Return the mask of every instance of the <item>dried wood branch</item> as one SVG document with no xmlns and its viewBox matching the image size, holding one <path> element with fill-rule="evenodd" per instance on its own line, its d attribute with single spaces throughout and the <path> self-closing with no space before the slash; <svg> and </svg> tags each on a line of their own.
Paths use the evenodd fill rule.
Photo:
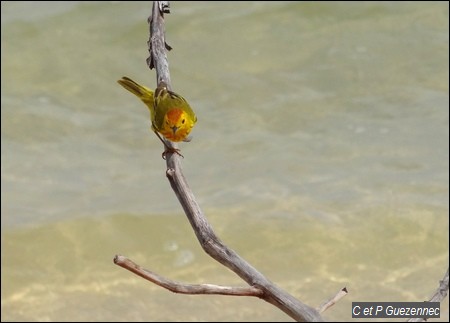
<svg viewBox="0 0 450 323">
<path fill-rule="evenodd" d="M 348 294 L 348 291 L 346 287 L 340 289 L 333 297 L 326 301 L 317 308 L 318 312 L 321 313 L 322 313 L 330 307 L 337 303 L 337 302 Z"/>
<path fill-rule="evenodd" d="M 261 297 L 263 292 L 259 289 L 254 287 L 237 287 L 223 286 L 211 284 L 187 284 L 174 281 L 161 276 L 151 271 L 147 270 L 125 257 L 119 255 L 114 258 L 114 263 L 154 283 L 175 293 L 188 294 L 216 294 L 234 296 L 248 296 Z"/>
<path fill-rule="evenodd" d="M 430 298 L 429 302 L 441 302 L 446 297 L 449 290 L 449 270 L 448 268 L 443 278 L 439 283 L 439 285 L 437 289 L 431 298 Z"/>
<path fill-rule="evenodd" d="M 182 172 L 180 155 L 169 152 L 165 155 L 167 168 L 166 175 L 204 251 L 220 263 L 230 269 L 243 279 L 253 289 L 259 290 L 259 297 L 274 305 L 291 317 L 298 321 L 324 321 L 318 311 L 300 301 L 270 281 L 234 251 L 228 247 L 217 237 L 202 211 Z M 156 0 L 153 4 L 152 15 L 149 19 L 150 27 L 150 38 L 148 43 L 150 56 L 147 60 L 148 67 L 156 69 L 157 77 L 157 83 L 165 82 L 168 88 L 172 90 L 170 79 L 169 66 L 166 54 L 166 45 L 164 31 L 164 12 L 160 11 L 161 6 Z M 145 278 L 144 273 L 148 274 L 149 271 L 137 270 L 138 265 L 131 265 L 128 269 Z M 116 256 L 115 261 L 119 264 L 125 263 L 127 259 L 121 256 Z M 176 148 L 172 142 L 167 141 L 168 146 Z"/>
<path fill-rule="evenodd" d="M 431 297 L 428 302 L 441 302 L 444 300 L 448 293 L 449 289 L 449 270 L 448 268 L 442 280 L 439 281 L 439 286 Z M 412 318 L 407 321 L 409 322 L 423 322 L 427 320 L 423 318 L 422 318 Z"/>
<path fill-rule="evenodd" d="M 149 27 L 149 41 L 147 42 L 149 53 L 150 54 L 146 61 L 150 69 L 156 68 L 157 72 L 157 85 L 161 82 L 165 82 L 170 90 L 172 89 L 170 80 L 170 76 L 167 57 L 165 53 L 164 49 L 171 50 L 172 48 L 167 43 L 165 39 L 164 20 L 164 13 L 170 13 L 170 6 L 168 1 L 155 1 L 152 8 L 152 12 L 148 19 Z"/>
</svg>

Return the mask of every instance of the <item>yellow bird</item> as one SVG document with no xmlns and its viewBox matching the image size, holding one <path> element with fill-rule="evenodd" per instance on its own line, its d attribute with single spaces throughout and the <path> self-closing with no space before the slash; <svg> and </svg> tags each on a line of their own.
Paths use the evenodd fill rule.
<svg viewBox="0 0 450 323">
<path fill-rule="evenodd" d="M 183 97 L 167 89 L 167 85 L 163 82 L 160 83 L 154 92 L 148 88 L 139 84 L 127 77 L 122 77 L 118 82 L 123 87 L 141 99 L 146 105 L 150 111 L 150 116 L 152 125 L 152 129 L 164 144 L 169 151 L 179 153 L 178 151 L 166 146 L 166 143 L 162 140 L 158 133 L 162 134 L 165 138 L 173 142 L 190 141 L 189 135 L 197 120 L 197 117 L 188 103 Z M 163 157 L 166 155 L 163 152 Z"/>
</svg>

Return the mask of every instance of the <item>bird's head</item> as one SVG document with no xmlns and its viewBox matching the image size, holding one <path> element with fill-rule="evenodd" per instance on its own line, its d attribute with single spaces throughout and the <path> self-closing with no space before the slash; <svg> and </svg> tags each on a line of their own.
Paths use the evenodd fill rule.
<svg viewBox="0 0 450 323">
<path fill-rule="evenodd" d="M 175 108 L 168 111 L 165 116 L 164 119 L 163 131 L 160 132 L 168 139 L 175 142 L 186 140 L 195 122 L 186 112 L 179 108 Z"/>
</svg>

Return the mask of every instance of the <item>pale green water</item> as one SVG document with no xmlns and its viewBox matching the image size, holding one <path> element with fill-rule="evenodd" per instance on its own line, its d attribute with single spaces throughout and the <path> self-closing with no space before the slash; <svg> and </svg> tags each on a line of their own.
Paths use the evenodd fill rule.
<svg viewBox="0 0 450 323">
<path fill-rule="evenodd" d="M 349 320 L 351 301 L 422 301 L 431 295 L 448 266 L 449 123 L 448 116 L 448 3 L 184 3 L 172 2 L 172 14 L 167 16 L 167 40 L 174 50 L 168 54 L 173 85 L 193 106 L 199 118 L 191 143 L 181 143 L 184 172 L 200 204 L 221 238 L 273 281 L 314 307 L 345 285 L 351 292 L 342 302 L 324 314 L 329 320 Z M 2 2 L 2 135 L 2 321 L 138 320 L 143 321 L 282 321 L 289 318 L 271 305 L 256 299 L 173 295 L 112 264 L 112 258 L 118 252 L 169 278 L 191 283 L 243 284 L 233 274 L 203 254 L 165 177 L 165 162 L 160 158 L 163 147 L 149 129 L 146 108 L 115 82 L 125 74 L 154 88 L 156 72 L 146 69 L 149 3 L 58 3 Z M 442 321 L 448 320 L 448 299 L 443 304 Z"/>
</svg>

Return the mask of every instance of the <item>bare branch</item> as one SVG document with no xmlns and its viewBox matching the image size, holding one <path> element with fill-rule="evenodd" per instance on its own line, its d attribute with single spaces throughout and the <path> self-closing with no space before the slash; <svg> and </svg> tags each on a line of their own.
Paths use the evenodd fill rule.
<svg viewBox="0 0 450 323">
<path fill-rule="evenodd" d="M 336 293 L 333 297 L 326 301 L 317 308 L 318 312 L 321 313 L 322 313 L 330 307 L 337 303 L 338 301 L 348 294 L 348 291 L 346 287 L 344 287 Z"/>
<path fill-rule="evenodd" d="M 123 256 L 117 255 L 114 259 L 114 263 L 154 283 L 175 293 L 188 294 L 216 294 L 234 296 L 248 296 L 261 297 L 263 293 L 260 289 L 253 287 L 233 287 L 208 284 L 187 284 L 174 281 L 168 279 L 148 270 L 143 268 L 129 259 Z"/>
<path fill-rule="evenodd" d="M 233 250 L 224 245 L 216 235 L 197 203 L 195 198 L 177 164 L 168 159 L 167 164 L 173 164 L 168 169 L 166 173 L 171 185 L 179 200 L 192 226 L 203 249 L 213 258 L 230 269 L 238 275 L 250 285 L 260 288 L 264 293 L 264 300 L 276 306 L 290 316 L 298 321 L 323 321 L 319 314 L 316 310 L 301 302 L 280 288 L 270 281 L 241 257 Z"/>
<path fill-rule="evenodd" d="M 161 5 L 159 1 L 153 1 L 152 13 L 148 19 L 150 32 L 149 41 L 147 42 L 150 56 L 147 59 L 147 64 L 150 69 L 156 68 L 157 75 L 157 85 L 161 82 L 166 82 L 168 90 L 172 90 L 170 78 L 169 67 L 167 56 L 164 49 L 168 50 L 173 49 L 168 45 L 167 45 L 165 40 L 164 19 L 163 13 L 168 13 L 171 11 L 163 11 L 165 7 L 167 10 L 169 6 L 166 0 L 167 6 Z M 159 9 L 163 7 L 163 10 Z"/>
<path fill-rule="evenodd" d="M 442 302 L 445 298 L 446 297 L 449 290 L 449 270 L 448 268 L 442 280 L 439 281 L 439 285 L 437 289 L 430 299 L 429 302 Z M 427 321 L 423 318 L 412 318 L 407 321 L 409 322 L 422 322 Z"/>
<path fill-rule="evenodd" d="M 234 251 L 223 244 L 214 232 L 200 208 L 193 193 L 189 187 L 182 171 L 180 155 L 169 152 L 165 155 L 167 168 L 166 174 L 173 189 L 204 251 L 220 263 L 232 270 L 252 287 L 260 291 L 259 297 L 274 305 L 291 317 L 298 321 L 324 321 L 317 310 L 303 303 L 270 281 Z M 152 16 L 149 20 L 151 36 L 148 42 L 150 55 L 147 61 L 148 67 L 156 69 L 157 83 L 166 82 L 168 89 L 171 89 L 169 66 L 166 54 L 166 47 L 164 31 L 164 18 L 158 2 L 153 2 Z M 145 278 L 142 269 L 138 270 L 139 266 L 131 265 L 128 269 Z M 172 142 L 166 141 L 169 147 L 176 148 Z M 121 258 L 117 258 L 118 262 L 122 264 Z"/>
<path fill-rule="evenodd" d="M 442 280 L 439 282 L 439 286 L 433 295 L 430 299 L 429 302 L 441 302 L 446 297 L 449 290 L 449 269 L 447 269 L 447 271 L 444 276 Z"/>
</svg>

